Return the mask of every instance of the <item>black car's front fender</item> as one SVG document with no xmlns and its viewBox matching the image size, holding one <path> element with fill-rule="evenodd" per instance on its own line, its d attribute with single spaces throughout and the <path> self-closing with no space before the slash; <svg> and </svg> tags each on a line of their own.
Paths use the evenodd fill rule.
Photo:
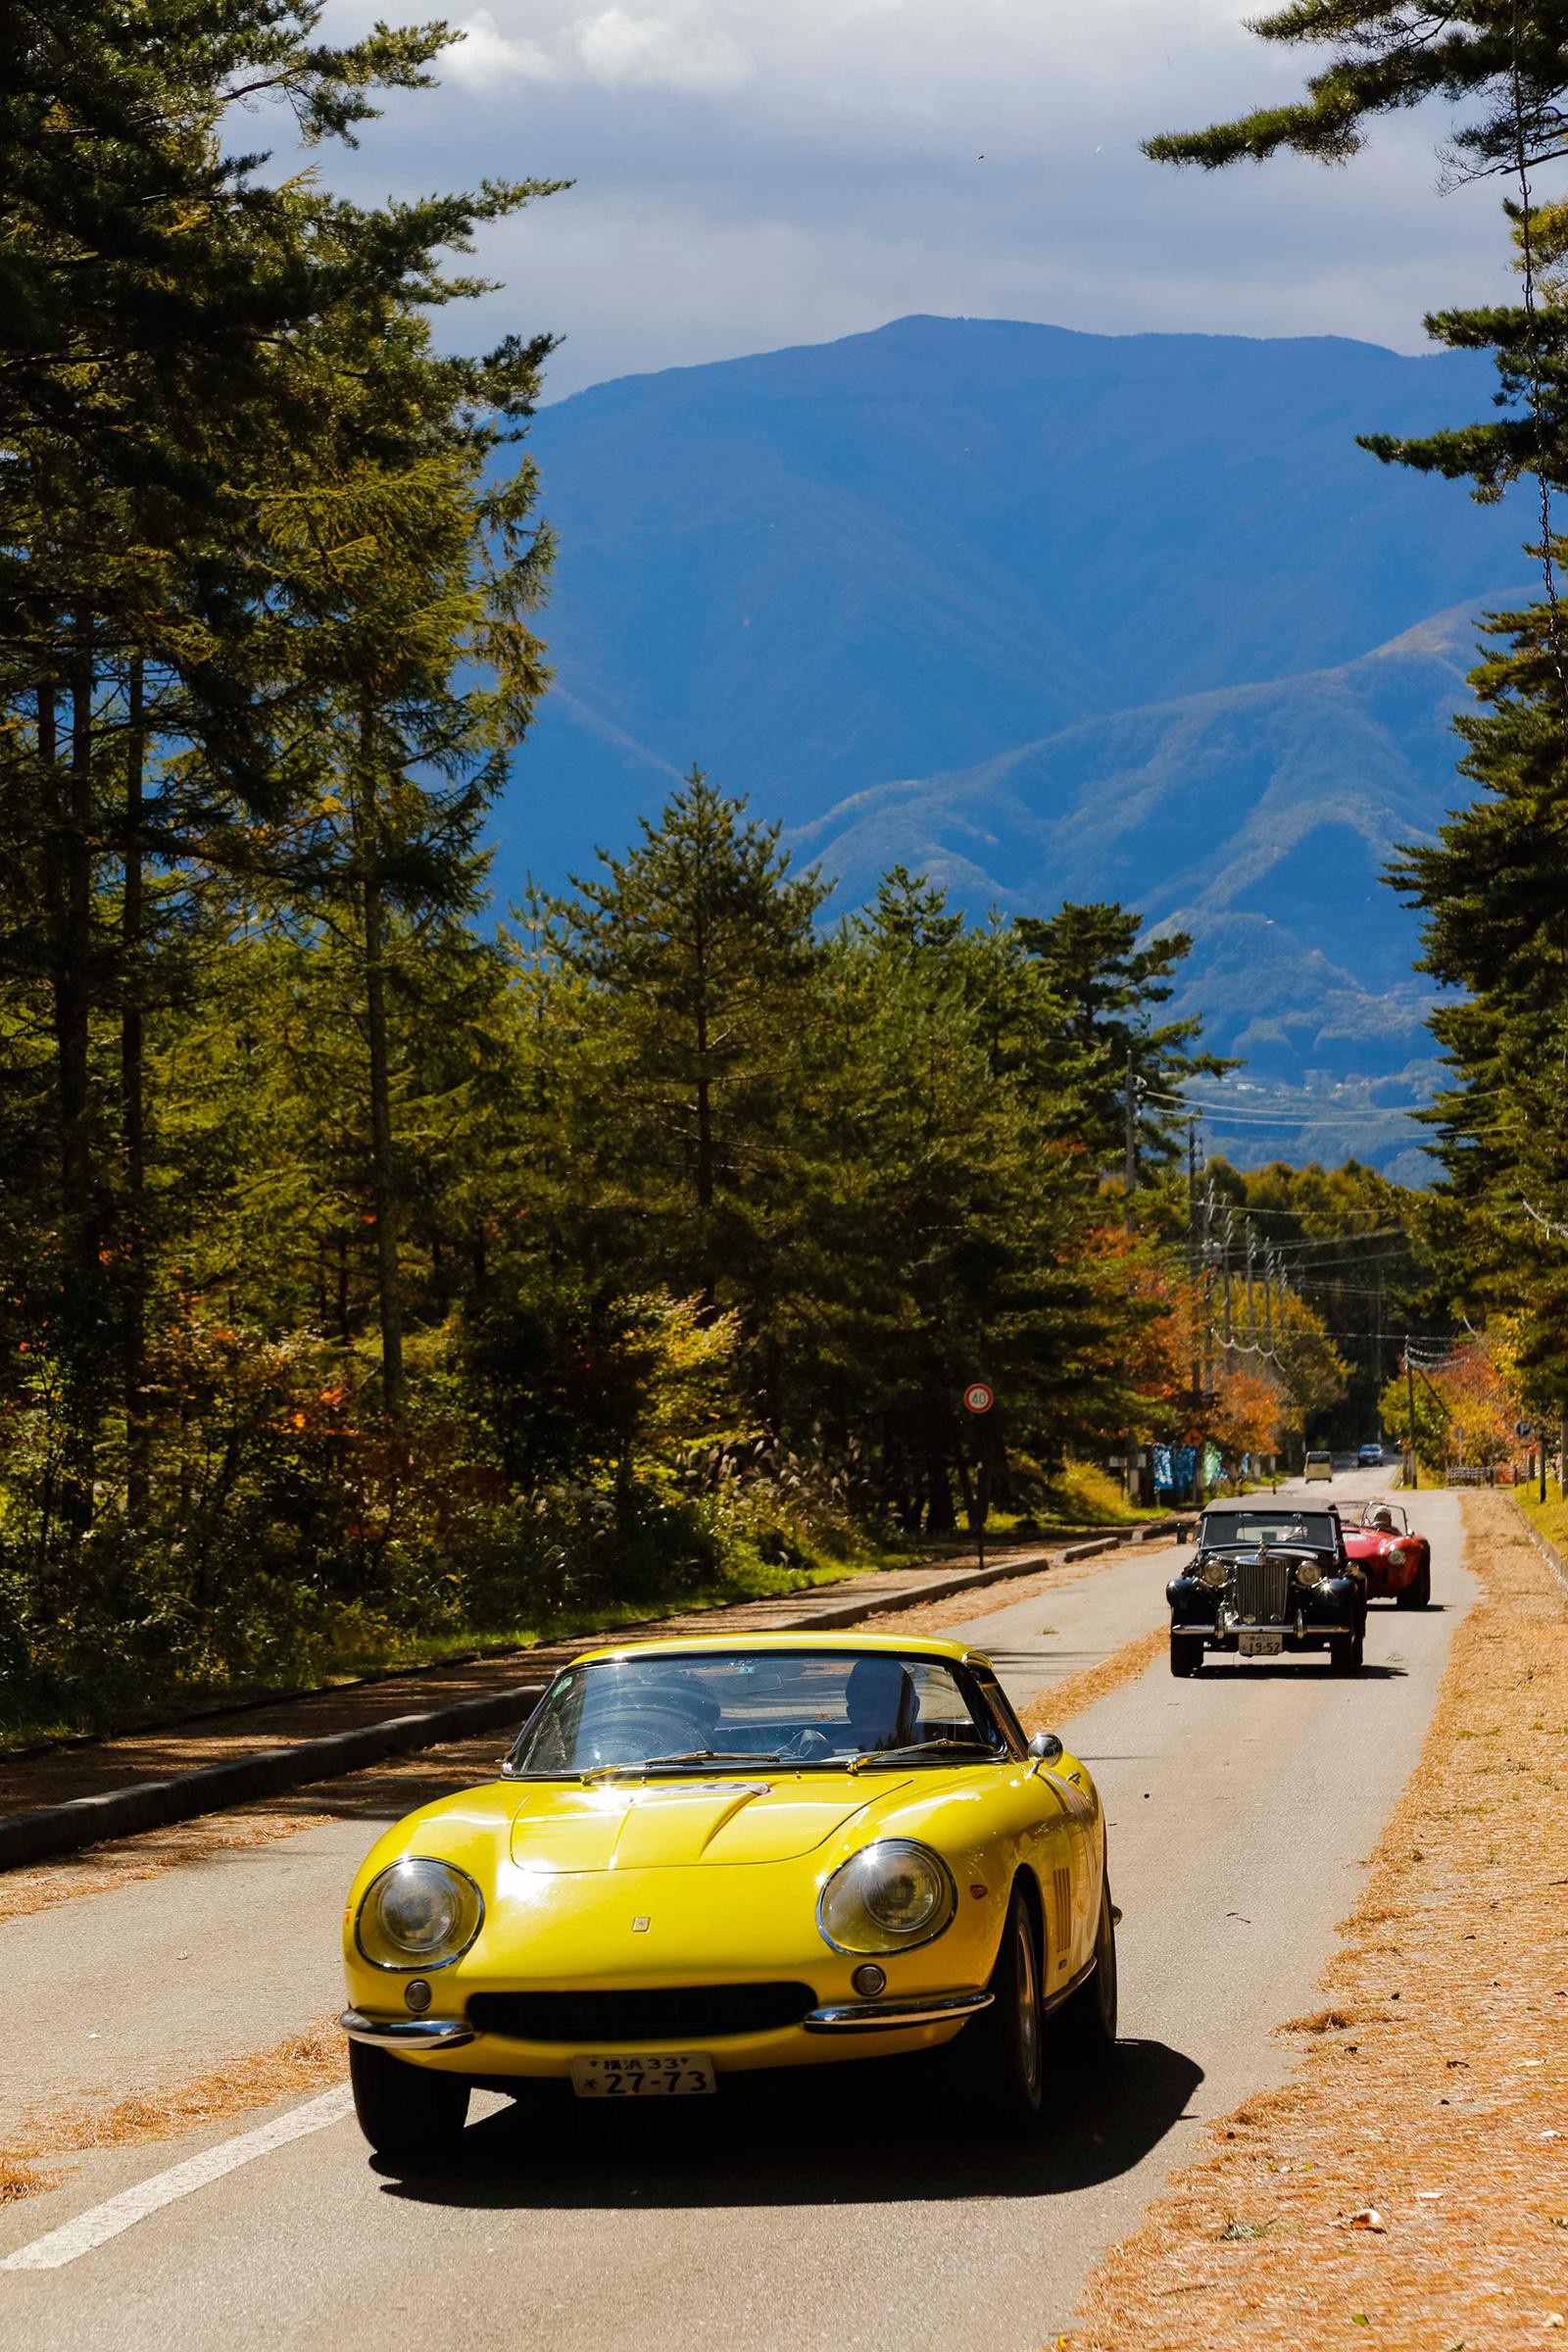
<svg viewBox="0 0 1568 2352">
<path fill-rule="evenodd" d="M 1169 1581 L 1166 1590 L 1167 1601 L 1172 1611 L 1173 1624 L 1184 1627 L 1198 1624 L 1211 1630 L 1215 1624 L 1217 1595 L 1214 1590 L 1195 1577 L 1179 1576 Z"/>
</svg>

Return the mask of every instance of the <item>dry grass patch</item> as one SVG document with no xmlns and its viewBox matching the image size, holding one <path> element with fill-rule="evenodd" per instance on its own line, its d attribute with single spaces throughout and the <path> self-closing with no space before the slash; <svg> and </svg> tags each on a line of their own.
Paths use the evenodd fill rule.
<svg viewBox="0 0 1568 2352">
<path fill-rule="evenodd" d="M 169 1870 L 207 1860 L 220 1851 L 264 1845 L 329 1823 L 330 1815 L 257 1812 L 216 1814 L 91 1848 L 29 1868 L 18 1868 L 0 1875 L 0 1925 L 83 1896 L 107 1892 L 122 1885 L 154 1878 Z"/>
<path fill-rule="evenodd" d="M 1375 1852 L 1365 1888 L 1324 1980 L 1327 2007 L 1294 2024 L 1304 2044 L 1295 2079 L 1213 2127 L 1208 2156 L 1180 2173 L 1137 2232 L 1104 2259 L 1087 2285 L 1074 2352 L 1327 2352 L 1377 2343 L 1406 2352 L 1496 2352 L 1568 2341 L 1568 1824 L 1561 1784 L 1568 1769 L 1568 1621 L 1561 1592 L 1503 1494 L 1466 1496 L 1467 1557 L 1484 1596 L 1457 1632 L 1423 1754 Z M 1461 1743 L 1458 1732 L 1484 1726 L 1486 1745 Z"/>
<path fill-rule="evenodd" d="M 0 2153 L 0 2205 L 41 2193 L 56 2184 L 61 2176 L 46 2172 L 27 2160 Z"/>
<path fill-rule="evenodd" d="M 328 2087 L 345 2079 L 345 2040 L 335 2018 L 326 2020 L 265 2050 L 240 2056 L 180 2082 L 105 2106 L 83 2101 L 33 2110 L 11 2148 L 0 2151 L 0 2202 L 28 2196 L 54 2185 L 60 2175 L 44 2170 L 44 2162 L 77 2156 L 93 2150 L 166 2140 L 302 2092 Z"/>
<path fill-rule="evenodd" d="M 1155 1660 L 1165 1657 L 1168 1643 L 1168 1627 L 1162 1610 L 1160 1623 L 1145 1635 L 1136 1638 L 1096 1665 L 1055 1683 L 1043 1692 L 1021 1713 L 1020 1720 L 1030 1734 L 1043 1729 L 1057 1729 L 1062 1723 L 1144 1674 Z"/>
</svg>

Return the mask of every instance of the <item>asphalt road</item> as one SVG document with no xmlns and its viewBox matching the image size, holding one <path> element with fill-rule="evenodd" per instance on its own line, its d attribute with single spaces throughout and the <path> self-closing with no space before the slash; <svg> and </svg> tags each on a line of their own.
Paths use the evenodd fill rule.
<svg viewBox="0 0 1568 2352">
<path fill-rule="evenodd" d="M 460 2164 L 440 2177 L 401 2180 L 373 2169 L 336 2091 L 158 2144 L 99 2151 L 50 2194 L 0 2208 L 0 2341 L 77 2352 L 202 2352 L 236 2342 L 312 2347 L 386 2333 L 446 2347 L 793 2347 L 923 2352 L 978 2333 L 999 2352 L 1034 2352 L 1069 2322 L 1082 2277 L 1103 2245 L 1127 2231 L 1205 2120 L 1284 2076 L 1291 2054 L 1270 2030 L 1306 2007 L 1368 1853 L 1418 1751 L 1453 1627 L 1469 1599 L 1455 1496 L 1422 1496 L 1439 1604 L 1425 1614 L 1374 1610 L 1363 1677 L 1336 1681 L 1319 1664 L 1212 1664 L 1194 1682 L 1171 1681 L 1162 1663 L 1073 1720 L 1072 1740 L 1105 1790 L 1122 1929 L 1123 2049 L 1116 2082 L 1023 2153 L 989 2146 L 962 2104 L 919 2070 L 870 2065 L 793 2092 L 775 2084 L 650 2113 L 478 2101 Z M 337 2005 L 336 1924 L 346 1879 L 375 1825 L 358 1816 L 0 1926 L 11 2024 L 3 2108 L 69 2090 L 99 2098 L 168 2083 L 266 2045 Z M 1020 1704 L 1160 1621 L 1167 1558 L 1130 1557 L 1061 1590 L 980 1611 L 961 1631 L 989 1648 Z M 104 2201 L 136 2196 L 147 2216 L 97 2244 Z M 7 2267 L 60 2230 L 55 2268 Z M 1340 1474 L 1336 1499 L 1378 1490 L 1378 1474 Z M 259 2123 L 281 2142 L 247 2160 Z"/>
</svg>

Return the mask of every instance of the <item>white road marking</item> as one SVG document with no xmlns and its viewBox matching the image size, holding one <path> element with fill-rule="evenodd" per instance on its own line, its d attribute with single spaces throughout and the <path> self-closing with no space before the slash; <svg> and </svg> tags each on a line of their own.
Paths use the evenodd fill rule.
<svg viewBox="0 0 1568 2352">
<path fill-rule="evenodd" d="M 74 2261 L 166 2206 L 284 2144 L 340 2121 L 352 2110 L 352 2091 L 345 2086 L 333 2089 L 254 2130 L 223 2142 L 99 2204 L 37 2240 L 0 2259 L 0 2268 L 13 2271 L 53 2269 Z"/>
</svg>

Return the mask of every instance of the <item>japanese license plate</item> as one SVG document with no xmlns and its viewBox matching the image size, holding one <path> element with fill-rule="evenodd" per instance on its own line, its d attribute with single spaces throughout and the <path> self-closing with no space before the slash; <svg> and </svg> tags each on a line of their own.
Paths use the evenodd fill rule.
<svg viewBox="0 0 1568 2352">
<path fill-rule="evenodd" d="M 1281 1655 L 1284 1636 L 1278 1631 L 1243 1631 L 1238 1636 L 1239 1656 L 1244 1657 L 1269 1657 Z"/>
<path fill-rule="evenodd" d="M 570 2075 L 574 2092 L 579 2098 L 649 2098 L 712 2094 L 717 2089 L 712 2060 L 707 2053 L 682 2052 L 641 2055 L 577 2057 L 570 2061 Z"/>
</svg>

